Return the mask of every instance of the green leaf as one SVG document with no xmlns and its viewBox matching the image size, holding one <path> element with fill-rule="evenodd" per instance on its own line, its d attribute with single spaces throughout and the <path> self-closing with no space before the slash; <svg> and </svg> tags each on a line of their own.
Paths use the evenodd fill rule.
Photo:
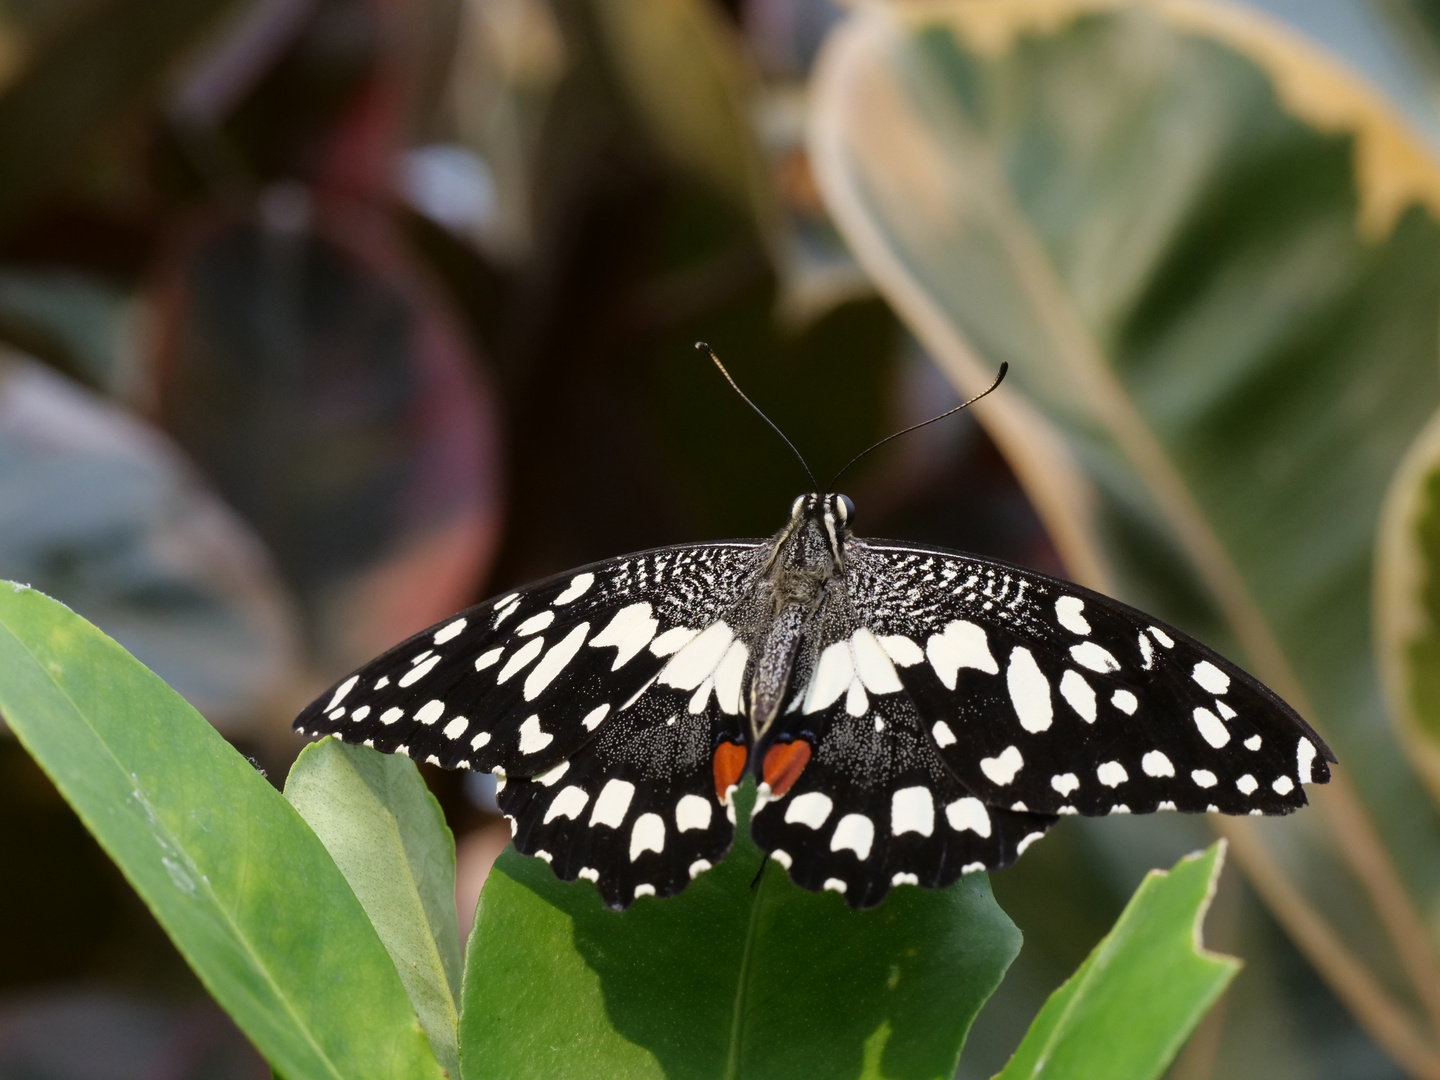
<svg viewBox="0 0 1440 1080">
<path fill-rule="evenodd" d="M 975 410 L 1015 469 L 1076 577 L 1175 623 L 1243 663 L 1314 722 L 1337 750 L 1346 778 L 1322 794 L 1345 828 L 1323 829 L 1314 815 L 1273 823 L 1232 822 L 1262 835 L 1310 902 L 1357 944 L 1384 935 L 1416 983 L 1436 983 L 1432 952 L 1403 887 L 1429 903 L 1440 891 L 1436 814 L 1395 742 L 1375 735 L 1381 697 L 1370 633 L 1375 533 L 1384 492 L 1406 449 L 1440 404 L 1440 168 L 1372 91 L 1308 45 L 1257 15 L 1203 2 L 1120 5 L 1085 2 L 889 5 L 861 9 L 830 39 L 814 84 L 811 156 L 826 202 L 862 264 L 957 386 L 979 390 L 1007 360 L 1011 378 Z M 1333 886 L 1345 862 L 1364 891 Z M 1374 844 L 1351 781 L 1385 842 Z"/>
<path fill-rule="evenodd" d="M 837 894 L 811 894 L 791 884 L 779 865 L 769 865 L 754 890 L 750 889 L 762 857 L 746 835 L 747 800 L 734 850 L 675 899 L 639 899 L 626 914 L 606 911 L 589 882 L 560 883 L 543 862 L 506 850 L 483 890 L 467 952 L 461 1023 L 462 1074 L 467 1080 L 563 1076 L 733 1080 L 951 1077 L 970 1023 L 1019 949 L 1019 932 L 994 903 L 985 875 L 968 875 L 944 891 L 899 887 L 877 908 L 856 913 Z"/>
<path fill-rule="evenodd" d="M 461 961 L 455 903 L 455 845 L 440 808 L 411 759 L 326 739 L 306 747 L 286 777 L 285 796 L 321 840 L 344 875 L 388 951 L 440 1063 L 451 1077 L 458 1076 L 457 1030 Z"/>
<path fill-rule="evenodd" d="M 1415 442 L 1392 483 L 1381 524 L 1378 544 L 1375 621 L 1378 651 L 1391 707 L 1398 727 L 1432 792 L 1440 799 L 1440 416 L 1438 412 Z"/>
<path fill-rule="evenodd" d="M 1146 1080 L 1159 1075 L 1240 968 L 1240 961 L 1205 951 L 1201 943 L 1201 925 L 1223 862 L 1224 841 L 1179 861 L 1170 872 L 1150 871 L 1114 926 L 1071 978 L 1050 997 L 998 1080 Z"/>
<path fill-rule="evenodd" d="M 184 701 L 110 639 L 59 604 L 23 586 L 0 586 L 0 708 L 11 728 L 140 895 L 211 993 L 278 1072 L 292 1080 L 436 1078 L 441 1075 L 390 960 L 346 881 L 313 833 L 275 790 Z"/>
</svg>

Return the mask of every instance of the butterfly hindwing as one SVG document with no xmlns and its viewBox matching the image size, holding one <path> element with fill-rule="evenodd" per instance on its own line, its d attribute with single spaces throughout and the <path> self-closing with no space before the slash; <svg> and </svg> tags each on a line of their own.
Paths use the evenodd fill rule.
<svg viewBox="0 0 1440 1080">
<path fill-rule="evenodd" d="M 858 617 L 881 645 L 923 719 L 931 740 L 957 779 L 988 804 L 1050 814 L 1220 810 L 1227 813 L 1285 814 L 1306 804 L 1303 784 L 1328 780 L 1328 748 L 1293 710 L 1252 677 L 1188 636 L 1109 598 L 1047 576 L 979 558 L 886 543 L 855 545 L 846 582 Z"/>
<path fill-rule="evenodd" d="M 847 693 L 825 708 L 809 714 L 797 711 L 784 719 L 782 750 L 801 740 L 812 748 L 798 779 L 783 797 L 772 801 L 759 798 L 750 828 L 757 845 L 786 867 L 795 883 L 812 890 L 829 889 L 842 893 L 850 906 L 864 908 L 879 903 L 894 885 L 913 884 L 933 888 L 950 884 L 963 873 L 1005 867 L 1056 821 L 1054 817 L 987 806 L 960 783 L 935 750 L 907 693 Z"/>
<path fill-rule="evenodd" d="M 716 790 L 712 766 L 717 738 L 735 742 L 743 738 L 741 716 L 723 710 L 713 692 L 692 712 L 694 692 L 659 684 L 650 687 L 636 702 L 607 719 L 593 739 L 544 775 L 528 779 L 505 779 L 499 798 L 501 809 L 512 819 L 516 846 L 523 853 L 543 858 L 563 881 L 584 877 L 594 882 L 609 907 L 624 908 L 641 895 L 671 896 L 683 890 L 695 876 L 719 862 L 730 848 L 734 833 L 733 811 Z"/>
<path fill-rule="evenodd" d="M 741 543 L 667 547 L 583 567 L 477 606 L 407 639 L 335 686 L 299 715 L 294 727 L 310 735 L 329 735 L 448 767 L 497 770 L 515 778 L 545 774 L 589 742 L 664 669 L 673 655 L 742 597 L 759 555 L 755 543 Z"/>
</svg>

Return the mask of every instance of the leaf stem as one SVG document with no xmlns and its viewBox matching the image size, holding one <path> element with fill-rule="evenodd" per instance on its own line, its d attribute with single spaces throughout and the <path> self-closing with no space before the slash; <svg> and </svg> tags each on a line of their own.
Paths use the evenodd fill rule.
<svg viewBox="0 0 1440 1080">
<path fill-rule="evenodd" d="M 740 1076 L 740 1054 L 744 1014 L 748 996 L 748 981 L 750 976 L 751 958 L 756 938 L 760 910 L 767 884 L 764 874 L 766 866 L 762 861 L 759 883 L 751 892 L 752 904 L 741 955 L 741 965 L 738 978 L 723 1080 L 737 1080 Z"/>
</svg>

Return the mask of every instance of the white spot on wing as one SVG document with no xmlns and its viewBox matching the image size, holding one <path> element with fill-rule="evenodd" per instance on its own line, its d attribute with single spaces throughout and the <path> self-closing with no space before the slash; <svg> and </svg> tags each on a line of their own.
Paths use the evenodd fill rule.
<svg viewBox="0 0 1440 1080">
<path fill-rule="evenodd" d="M 846 697 L 846 710 L 849 715 L 856 717 L 863 716 L 870 706 L 863 685 L 860 680 L 856 679 L 850 683 Z"/>
<path fill-rule="evenodd" d="M 326 712 L 335 709 L 358 682 L 359 675 L 352 675 L 337 687 L 329 703 L 325 708 Z"/>
<path fill-rule="evenodd" d="M 850 641 L 856 674 L 868 692 L 877 695 L 896 693 L 903 689 L 893 664 L 875 636 L 868 629 L 861 627 L 852 634 Z"/>
<path fill-rule="evenodd" d="M 549 649 L 526 678 L 523 687 L 523 695 L 526 701 L 534 700 L 563 670 L 579 651 L 589 630 L 589 623 L 583 622 L 573 628 L 564 638 Z"/>
<path fill-rule="evenodd" d="M 654 884 L 642 883 L 636 885 L 633 894 L 635 899 L 645 896 L 656 896 L 656 890 Z"/>
<path fill-rule="evenodd" d="M 1274 791 L 1281 796 L 1288 795 L 1294 788 L 1294 783 L 1290 777 L 1282 775 L 1273 781 L 1271 786 Z"/>
<path fill-rule="evenodd" d="M 589 796 L 583 788 L 575 785 L 569 785 L 561 790 L 551 802 L 542 823 L 548 823 L 558 816 L 573 819 L 578 817 L 589 801 Z"/>
<path fill-rule="evenodd" d="M 1173 764 L 1165 754 L 1158 750 L 1151 750 L 1144 755 L 1141 762 L 1142 769 L 1145 774 L 1152 777 L 1173 777 L 1175 773 Z"/>
<path fill-rule="evenodd" d="M 544 649 L 544 639 L 537 637 L 528 642 L 508 659 L 497 676 L 497 683 L 502 684 L 527 665 Z"/>
<path fill-rule="evenodd" d="M 397 707 L 390 707 L 378 718 L 382 724 L 389 725 L 395 723 L 404 715 L 403 710 Z"/>
<path fill-rule="evenodd" d="M 554 621 L 555 613 L 549 609 L 538 613 L 525 620 L 516 627 L 515 634 L 520 637 L 530 636 L 545 629 Z"/>
<path fill-rule="evenodd" d="M 451 740 L 458 740 L 464 733 L 469 724 L 468 718 L 461 716 L 457 716 L 448 723 L 444 728 L 442 733 L 447 738 Z"/>
<path fill-rule="evenodd" d="M 664 852 L 665 826 L 662 817 L 652 812 L 647 812 L 639 816 L 633 825 L 629 852 L 630 861 L 634 862 L 644 851 Z"/>
<path fill-rule="evenodd" d="M 563 606 L 569 604 L 583 595 L 590 589 L 595 580 L 595 574 L 587 572 L 575 576 L 564 591 L 557 596 L 553 602 L 553 606 Z"/>
<path fill-rule="evenodd" d="M 1051 781 L 1051 787 L 1064 798 L 1080 787 L 1080 781 L 1076 773 L 1065 773 L 1052 776 Z"/>
<path fill-rule="evenodd" d="M 619 779 L 611 779 L 606 783 L 597 800 L 590 819 L 590 825 L 603 825 L 613 828 L 619 828 L 626 815 L 635 791 L 635 784 Z"/>
<path fill-rule="evenodd" d="M 409 687 L 430 672 L 441 660 L 440 655 L 435 655 L 418 665 L 414 667 L 398 680 L 398 687 Z"/>
<path fill-rule="evenodd" d="M 657 636 L 649 645 L 650 652 L 657 656 L 668 656 L 672 655 L 699 634 L 699 629 L 677 626 Z"/>
<path fill-rule="evenodd" d="M 482 731 L 474 736 L 471 741 L 471 750 L 478 750 L 489 743 L 491 737 L 488 732 Z"/>
<path fill-rule="evenodd" d="M 438 645 L 443 644 L 453 639 L 463 632 L 467 624 L 467 619 L 462 617 L 452 621 L 435 633 L 432 639 L 433 644 Z"/>
<path fill-rule="evenodd" d="M 1154 650 L 1150 640 L 1144 633 L 1138 634 L 1138 643 L 1142 658 L 1142 670 L 1148 671 L 1152 669 L 1154 664 Z"/>
<path fill-rule="evenodd" d="M 482 671 L 494 665 L 499 659 L 503 653 L 503 647 L 497 647 L 489 650 L 482 654 L 475 660 L 474 665 L 476 671 Z"/>
<path fill-rule="evenodd" d="M 733 639 L 733 634 L 730 628 L 722 619 L 707 627 L 673 656 L 659 674 L 658 681 L 663 684 L 686 690 L 693 690 L 713 674 Z"/>
<path fill-rule="evenodd" d="M 742 704 L 741 699 L 742 682 L 746 664 L 748 660 L 748 648 L 737 639 L 730 645 L 715 671 L 714 682 L 717 702 L 722 711 L 732 715 L 740 713 Z"/>
<path fill-rule="evenodd" d="M 830 851 L 852 850 L 861 861 L 868 858 L 872 848 L 875 832 L 874 824 L 869 817 L 858 813 L 849 813 L 840 819 L 830 842 Z"/>
<path fill-rule="evenodd" d="M 898 836 L 907 832 L 915 832 L 927 838 L 933 834 L 935 813 L 932 795 L 925 786 L 912 786 L 895 791 L 892 796 L 891 821 L 892 835 Z"/>
<path fill-rule="evenodd" d="M 519 750 L 522 755 L 528 755 L 538 752 L 548 746 L 553 741 L 554 736 L 541 730 L 539 715 L 531 715 L 519 727 Z"/>
<path fill-rule="evenodd" d="M 1149 632 L 1157 642 L 1167 649 L 1173 648 L 1174 640 L 1164 631 L 1157 627 L 1151 626 Z"/>
<path fill-rule="evenodd" d="M 1029 650 L 1018 646 L 1012 651 L 1007 669 L 1007 686 L 1014 709 L 1022 727 L 1033 734 L 1049 729 L 1053 720 L 1053 710 L 1049 682 L 1039 668 Z"/>
<path fill-rule="evenodd" d="M 836 878 L 827 878 L 823 884 L 823 889 L 827 891 L 832 891 L 843 894 L 847 891 L 847 883 L 840 879 Z"/>
<path fill-rule="evenodd" d="M 713 810 L 712 805 L 708 799 L 694 794 L 687 794 L 678 801 L 675 812 L 677 829 L 681 833 L 694 829 L 704 830 L 710 826 Z"/>
<path fill-rule="evenodd" d="M 916 643 L 909 638 L 902 635 L 888 635 L 877 638 L 878 642 L 892 661 L 902 667 L 908 667 L 921 663 L 925 658 L 925 654 Z"/>
<path fill-rule="evenodd" d="M 1055 608 L 1057 620 L 1062 627 L 1080 636 L 1085 636 L 1091 633 L 1091 626 L 1083 615 L 1084 602 L 1080 598 L 1069 596 L 1063 596 L 1056 599 Z"/>
<path fill-rule="evenodd" d="M 935 723 L 931 730 L 932 737 L 939 748 L 944 748 L 958 741 L 952 730 L 943 719 Z"/>
<path fill-rule="evenodd" d="M 658 620 L 653 617 L 651 605 L 644 601 L 621 609 L 600 632 L 588 642 L 591 647 L 614 647 L 618 650 L 611 671 L 617 670 L 639 653 L 654 637 L 659 625 Z"/>
<path fill-rule="evenodd" d="M 1094 690 L 1082 675 L 1072 669 L 1067 669 L 1061 678 L 1060 687 L 1060 694 L 1084 721 L 1093 724 L 1097 716 L 1097 702 Z"/>
<path fill-rule="evenodd" d="M 1202 661 L 1195 665 L 1192 674 L 1193 681 L 1212 694 L 1221 695 L 1228 691 L 1230 683 L 1230 677 L 1224 672 L 1209 661 Z"/>
<path fill-rule="evenodd" d="M 1000 786 L 1008 786 L 1023 766 L 1023 758 L 1018 748 L 1012 745 L 1008 747 L 996 757 L 981 759 L 980 766 L 982 773 L 992 782 Z"/>
<path fill-rule="evenodd" d="M 803 711 L 807 715 L 827 708 L 847 691 L 854 677 L 853 655 L 847 642 L 836 642 L 827 647 L 822 653 L 806 693 Z"/>
<path fill-rule="evenodd" d="M 1110 700 L 1113 706 L 1128 715 L 1134 715 L 1138 706 L 1138 698 L 1129 690 L 1120 689 L 1115 691 Z"/>
<path fill-rule="evenodd" d="M 1036 832 L 1027 835 L 1018 843 L 1016 849 L 1017 857 L 1022 854 L 1035 842 L 1042 838 L 1044 834 L 1040 832 Z"/>
<path fill-rule="evenodd" d="M 547 787 L 552 786 L 567 773 L 570 766 L 568 758 L 544 773 L 535 777 L 534 782 Z"/>
<path fill-rule="evenodd" d="M 1248 773 L 1243 775 L 1237 780 L 1236 785 L 1242 794 L 1249 795 L 1253 793 L 1258 787 L 1258 783 L 1254 776 Z"/>
<path fill-rule="evenodd" d="M 1193 719 L 1200 734 L 1211 746 L 1218 749 L 1225 746 L 1230 740 L 1230 733 L 1220 718 L 1206 708 L 1198 707 L 1193 711 Z"/>
<path fill-rule="evenodd" d="M 1108 787 L 1113 788 L 1128 780 L 1128 774 L 1122 764 L 1117 761 L 1110 761 L 1100 764 L 1097 768 L 1097 777 L 1101 783 Z"/>
<path fill-rule="evenodd" d="M 1201 769 L 1191 771 L 1191 779 L 1198 786 L 1202 788 L 1209 788 L 1215 786 L 1218 781 L 1216 776 L 1212 771 Z"/>
<path fill-rule="evenodd" d="M 902 871 L 893 875 L 892 880 L 892 885 L 896 886 L 905 885 L 919 885 L 919 880 L 918 875 Z"/>
<path fill-rule="evenodd" d="M 785 823 L 801 823 L 813 829 L 819 829 L 827 819 L 833 808 L 833 803 L 830 797 L 820 792 L 807 792 L 791 799 L 786 809 Z"/>
<path fill-rule="evenodd" d="M 712 864 L 707 860 L 703 859 L 699 859 L 692 863 L 688 869 L 689 876 L 692 880 L 697 877 L 702 873 L 712 868 Z"/>
<path fill-rule="evenodd" d="M 1297 774 L 1301 784 L 1313 782 L 1313 763 L 1317 753 L 1316 749 L 1310 739 L 1301 737 L 1297 746 Z"/>
<path fill-rule="evenodd" d="M 792 858 L 787 851 L 780 849 L 776 849 L 770 853 L 772 859 L 788 871 L 792 865 Z"/>
<path fill-rule="evenodd" d="M 984 629 L 968 621 L 956 620 L 947 625 L 943 634 L 934 634 L 927 641 L 926 654 L 933 669 L 947 689 L 955 690 L 959 668 L 973 668 L 991 674 L 998 674 L 999 667 L 990 651 Z"/>
<path fill-rule="evenodd" d="M 1093 671 L 1104 674 L 1120 670 L 1120 664 L 1110 652 L 1094 642 L 1087 641 L 1071 647 L 1070 655 L 1077 663 Z"/>
<path fill-rule="evenodd" d="M 587 730 L 592 731 L 602 722 L 610 710 L 609 703 L 601 705 L 594 709 L 583 718 L 582 723 Z"/>
</svg>

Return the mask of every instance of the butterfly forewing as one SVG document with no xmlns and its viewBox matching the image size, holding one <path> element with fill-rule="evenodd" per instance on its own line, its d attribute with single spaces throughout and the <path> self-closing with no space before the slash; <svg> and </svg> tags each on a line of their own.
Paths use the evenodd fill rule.
<svg viewBox="0 0 1440 1080">
<path fill-rule="evenodd" d="M 545 774 L 592 740 L 656 678 L 675 652 L 742 600 L 760 550 L 753 542 L 672 547 L 593 564 L 474 607 L 403 642 L 332 688 L 297 717 L 296 729 L 311 735 L 329 735 L 448 767 L 497 770 L 515 778 Z M 656 698 L 631 708 L 653 709 Z"/>
<path fill-rule="evenodd" d="M 1201 644 L 1123 604 L 1063 581 L 987 560 L 910 546 L 854 544 L 847 581 L 857 620 L 880 642 L 943 760 L 964 785 L 988 804 L 1050 814 L 1104 814 L 1166 810 L 1285 814 L 1306 804 L 1302 784 L 1328 780 L 1328 748 L 1293 710 L 1257 681 Z"/>
</svg>

